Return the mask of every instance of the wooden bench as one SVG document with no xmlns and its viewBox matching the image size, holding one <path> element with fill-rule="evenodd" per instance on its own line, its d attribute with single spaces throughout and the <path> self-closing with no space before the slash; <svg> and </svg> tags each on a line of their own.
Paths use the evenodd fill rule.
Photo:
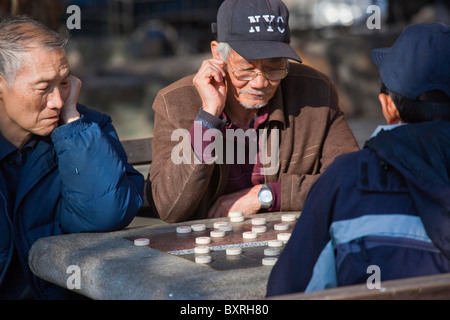
<svg viewBox="0 0 450 320">
<path fill-rule="evenodd" d="M 150 167 L 152 160 L 152 138 L 140 138 L 142 139 L 123 140 L 121 142 L 124 148 L 128 158 L 128 162 L 135 167 L 143 166 L 144 172 L 140 172 L 144 174 L 145 179 L 147 176 L 149 166 Z M 148 200 L 146 196 L 145 187 L 144 188 L 144 203 L 138 215 L 148 215 L 153 216 L 150 212 L 150 208 Z"/>
<path fill-rule="evenodd" d="M 306 293 L 296 293 L 272 297 L 269 299 L 282 300 L 450 300 L 450 273 L 442 274 L 409 278 L 404 279 L 392 280 L 381 282 L 381 289 L 369 289 L 365 284 L 340 287 Z"/>
<path fill-rule="evenodd" d="M 128 161 L 131 165 L 135 166 L 142 165 L 150 165 L 152 161 L 152 152 L 151 148 L 152 138 L 143 138 L 141 139 L 125 140 L 121 142 L 123 146 L 128 157 Z"/>
</svg>

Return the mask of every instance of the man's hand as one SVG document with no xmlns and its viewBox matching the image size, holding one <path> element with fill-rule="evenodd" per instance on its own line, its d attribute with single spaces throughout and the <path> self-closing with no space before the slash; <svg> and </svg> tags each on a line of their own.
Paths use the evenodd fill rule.
<svg viewBox="0 0 450 320">
<path fill-rule="evenodd" d="M 258 197 L 258 194 L 262 186 L 263 185 L 256 185 L 256 186 L 233 193 L 225 195 L 220 197 L 209 210 L 207 216 L 208 218 L 227 217 L 229 211 L 237 210 L 242 211 L 244 215 L 252 215 L 257 213 L 261 208 Z"/>
<path fill-rule="evenodd" d="M 217 59 L 204 60 L 199 70 L 193 80 L 193 82 L 201 98 L 203 110 L 217 117 L 219 117 L 223 110 L 224 109 L 227 95 L 226 79 L 226 73 L 224 70 L 225 61 Z"/>
<path fill-rule="evenodd" d="M 80 115 L 76 108 L 77 103 L 79 94 L 81 87 L 81 80 L 76 77 L 71 75 L 69 79 L 70 83 L 70 94 L 63 107 L 61 111 L 60 118 L 60 125 L 66 124 L 79 119 Z"/>
</svg>

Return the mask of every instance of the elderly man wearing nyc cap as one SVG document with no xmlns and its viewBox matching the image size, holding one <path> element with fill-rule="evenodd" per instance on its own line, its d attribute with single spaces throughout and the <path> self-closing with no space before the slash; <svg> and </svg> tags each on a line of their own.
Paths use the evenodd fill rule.
<svg viewBox="0 0 450 320">
<path fill-rule="evenodd" d="M 382 86 L 379 98 L 382 110 L 388 125 L 379 127 L 365 145 L 363 150 L 338 157 L 320 177 L 309 193 L 302 214 L 295 227 L 291 237 L 273 269 L 269 280 L 267 292 L 270 296 L 304 291 L 308 292 L 338 286 L 369 283 L 375 285 L 371 279 L 387 280 L 450 272 L 450 27 L 442 24 L 433 23 L 412 25 L 405 29 L 391 48 L 373 50 L 372 57 L 379 69 Z"/>
<path fill-rule="evenodd" d="M 337 155 L 357 150 L 358 146 L 341 112 L 335 87 L 326 76 L 303 64 L 301 59 L 290 45 L 289 12 L 280 0 L 225 0 L 219 9 L 214 30 L 217 34 L 217 41 L 211 41 L 212 58 L 204 61 L 196 74 L 184 78 L 161 90 L 154 101 L 153 108 L 155 112 L 153 150 L 153 162 L 150 168 L 147 195 L 154 210 L 164 221 L 173 222 L 202 218 L 227 216 L 230 211 L 241 211 L 245 216 L 265 211 L 281 211 L 301 210 L 306 196 L 311 186 Z"/>
</svg>

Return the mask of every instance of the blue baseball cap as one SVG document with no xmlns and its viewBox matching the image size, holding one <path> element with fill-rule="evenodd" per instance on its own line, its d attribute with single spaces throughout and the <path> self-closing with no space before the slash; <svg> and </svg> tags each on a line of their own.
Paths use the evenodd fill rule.
<svg viewBox="0 0 450 320">
<path fill-rule="evenodd" d="M 450 27 L 444 24 L 438 23 L 421 23 L 408 26 L 401 34 L 391 48 L 386 48 L 374 49 L 372 52 L 372 58 L 374 62 L 379 68 L 380 76 L 382 81 L 388 89 L 408 99 L 415 100 L 422 93 L 433 90 L 440 90 L 450 96 Z"/>
<path fill-rule="evenodd" d="M 301 63 L 302 61 L 300 57 L 290 45 L 289 12 L 284 3 L 280 0 L 225 0 L 221 5 L 218 11 L 216 27 L 217 29 L 217 40 L 220 42 L 227 42 L 238 54 L 247 59 L 259 59 L 282 58 L 292 59 Z"/>
</svg>

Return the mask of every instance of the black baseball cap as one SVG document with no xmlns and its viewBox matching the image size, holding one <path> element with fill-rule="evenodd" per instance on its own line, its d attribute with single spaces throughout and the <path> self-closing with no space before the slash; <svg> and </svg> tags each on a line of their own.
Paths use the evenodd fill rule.
<svg viewBox="0 0 450 320">
<path fill-rule="evenodd" d="M 292 59 L 302 63 L 302 60 L 290 45 L 290 31 L 288 23 L 289 17 L 289 11 L 283 2 L 279 0 L 225 0 L 221 5 L 218 11 L 217 18 L 217 41 L 222 42 L 227 42 L 238 54 L 247 59 L 259 59 L 282 58 Z"/>
<path fill-rule="evenodd" d="M 425 92 L 435 90 L 440 90 L 446 93 L 450 98 L 450 27 L 444 24 L 438 23 L 421 23 L 408 26 L 401 34 L 391 48 L 374 49 L 372 52 L 372 58 L 374 62 L 379 68 L 380 76 L 382 81 L 388 89 L 408 99 L 415 100 L 420 95 Z"/>
</svg>

